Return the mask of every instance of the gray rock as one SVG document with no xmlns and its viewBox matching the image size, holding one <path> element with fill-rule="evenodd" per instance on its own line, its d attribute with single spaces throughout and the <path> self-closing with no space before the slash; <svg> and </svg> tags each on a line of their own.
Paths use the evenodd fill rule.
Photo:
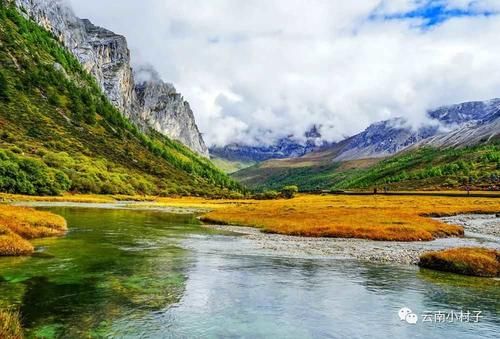
<svg viewBox="0 0 500 339">
<path fill-rule="evenodd" d="M 135 83 L 133 71 L 130 65 L 130 54 L 127 44 L 126 38 L 101 27 L 96 26 L 86 19 L 81 19 L 75 16 L 71 9 L 62 0 L 15 0 L 16 5 L 26 12 L 28 16 L 40 25 L 54 34 L 68 50 L 72 52 L 86 70 L 93 75 L 111 102 L 116 107 L 127 117 L 144 130 L 151 128 L 165 135 L 182 143 L 201 155 L 208 157 L 208 150 L 196 125 L 193 114 L 188 103 L 184 101 L 181 95 L 177 93 L 172 85 L 163 83 L 159 78 L 151 81 L 142 81 L 138 84 Z"/>
<path fill-rule="evenodd" d="M 147 125 L 164 134 L 176 140 L 182 141 L 185 145 L 203 155 L 208 157 L 208 149 L 206 146 L 195 122 L 195 118 L 188 102 L 184 100 L 181 94 L 177 92 L 173 85 L 162 81 L 154 69 L 150 67 L 142 67 L 135 70 L 136 79 L 135 92 L 137 96 L 139 109 L 138 108 L 139 121 L 145 121 Z"/>
</svg>

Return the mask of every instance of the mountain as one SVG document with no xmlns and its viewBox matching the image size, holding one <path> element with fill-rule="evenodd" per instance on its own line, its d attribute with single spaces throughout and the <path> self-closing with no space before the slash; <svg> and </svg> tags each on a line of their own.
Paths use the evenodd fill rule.
<svg viewBox="0 0 500 339">
<path fill-rule="evenodd" d="M 425 126 L 415 129 L 406 126 L 406 121 L 401 118 L 397 118 L 376 123 L 371 125 L 364 131 L 359 134 L 349 138 L 342 149 L 333 160 L 341 161 L 377 157 L 384 157 L 395 154 L 411 146 L 421 142 L 428 145 L 433 144 L 423 140 L 436 136 L 438 140 L 442 135 L 447 135 L 450 130 L 462 135 L 462 144 L 466 145 L 471 136 L 462 133 L 466 130 L 487 124 L 496 118 L 500 112 L 500 99 L 494 99 L 484 102 L 478 101 L 446 106 L 427 112 L 431 122 Z M 472 141 L 468 144 L 476 144 L 479 140 Z M 445 144 L 439 145 L 435 146 L 445 146 Z"/>
<path fill-rule="evenodd" d="M 332 161 L 343 161 L 370 158 L 382 158 L 392 155 L 421 142 L 431 137 L 436 136 L 435 142 L 448 131 L 453 130 L 464 139 L 468 139 L 467 135 L 477 126 L 486 124 L 500 114 L 500 98 L 487 101 L 467 102 L 455 105 L 445 106 L 428 112 L 429 123 L 417 129 L 410 128 L 404 118 L 396 118 L 375 123 L 371 125 L 359 134 L 350 137 L 337 143 L 326 143 L 321 140 L 321 136 L 315 128 L 308 133 L 314 137 L 307 137 L 305 144 L 298 143 L 291 137 L 285 138 L 270 146 L 248 146 L 236 144 L 231 144 L 223 147 L 211 148 L 210 153 L 216 157 L 232 161 L 250 161 L 259 162 L 271 159 L 295 158 L 303 156 L 311 152 L 329 153 Z M 482 138 L 481 133 L 488 134 L 487 128 L 481 128 L 481 132 L 477 132 L 477 138 Z"/>
<path fill-rule="evenodd" d="M 186 146 L 204 156 L 208 158 L 208 149 L 204 142 L 202 137 L 198 130 L 193 113 L 189 105 L 177 91 L 173 85 L 163 82 L 156 71 L 150 66 L 144 66 L 134 70 L 135 80 L 135 91 L 139 108 L 139 116 L 134 119 L 134 121 L 145 122 L 146 126 L 150 126 L 155 130 L 176 140 L 180 141 Z"/>
<path fill-rule="evenodd" d="M 271 145 L 261 146 L 251 146 L 234 143 L 221 147 L 210 147 L 210 155 L 217 159 L 222 159 L 230 162 L 251 163 L 264 161 L 270 159 L 293 158 L 302 156 L 318 148 L 323 145 L 320 140 L 321 136 L 316 127 L 314 127 L 304 134 L 305 142 L 299 142 L 294 136 L 290 136 L 280 139 L 275 143 Z"/>
<path fill-rule="evenodd" d="M 254 188 L 278 188 L 284 185 L 297 184 L 304 190 L 362 188 L 389 183 L 400 188 L 413 188 L 436 187 L 447 183 L 455 188 L 471 175 L 485 185 L 497 185 L 500 167 L 497 163 L 499 158 L 498 143 L 500 132 L 500 98 L 484 102 L 469 102 L 439 108 L 428 113 L 429 117 L 434 123 L 416 130 L 406 127 L 403 119 L 394 119 L 373 124 L 361 133 L 342 141 L 314 151 L 301 157 L 266 161 L 235 173 L 233 177 Z"/>
<path fill-rule="evenodd" d="M 93 24 L 89 20 L 77 18 L 63 0 L 15 0 L 16 4 L 30 17 L 43 27 L 53 33 L 56 38 L 79 60 L 85 70 L 92 74 L 112 104 L 128 118 L 138 125 L 146 133 L 152 129 L 180 142 L 201 155 L 208 157 L 208 150 L 195 122 L 193 113 L 189 105 L 171 84 L 166 84 L 159 78 L 154 70 L 148 70 L 156 76 L 146 79 L 142 78 L 136 81 L 134 71 L 130 64 L 130 54 L 125 37 Z"/>
<path fill-rule="evenodd" d="M 82 65 L 78 59 L 64 47 L 54 35 L 29 19 L 9 2 L 2 0 L 0 4 L 0 108 L 0 192 L 46 195 L 67 192 L 85 193 L 186 195 L 227 196 L 241 189 L 240 185 L 219 170 L 208 160 L 181 144 L 154 130 L 145 132 L 117 109 L 117 103 L 110 100 L 111 86 L 105 94 L 102 85 Z M 123 87 L 105 76 L 101 81 Z M 103 74 L 114 74 L 105 69 L 109 64 L 101 63 Z M 129 69 L 125 67 L 120 69 L 125 75 Z M 74 25 L 86 25 L 81 20 Z M 111 48 L 101 56 L 117 49 Z M 87 55 L 94 56 L 92 48 Z M 117 59 L 109 56 L 109 61 Z"/>
</svg>

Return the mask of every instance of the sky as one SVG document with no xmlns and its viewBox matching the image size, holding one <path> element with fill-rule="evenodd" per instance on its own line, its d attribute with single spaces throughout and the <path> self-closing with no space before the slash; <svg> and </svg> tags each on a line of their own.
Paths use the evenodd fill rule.
<svg viewBox="0 0 500 339">
<path fill-rule="evenodd" d="M 500 0 L 212 0 L 208 1 L 198 0 L 68 0 L 78 16 L 91 19 L 94 23 L 126 36 L 134 65 L 153 65 L 165 81 L 173 83 L 191 105 L 198 125 L 207 144 L 219 146 L 234 142 L 252 145 L 271 144 L 280 138 L 292 135 L 299 139 L 313 126 L 317 126 L 325 141 L 337 141 L 361 131 L 374 122 L 395 117 L 405 117 L 411 127 L 427 123 L 426 111 L 443 105 L 500 97 Z"/>
</svg>

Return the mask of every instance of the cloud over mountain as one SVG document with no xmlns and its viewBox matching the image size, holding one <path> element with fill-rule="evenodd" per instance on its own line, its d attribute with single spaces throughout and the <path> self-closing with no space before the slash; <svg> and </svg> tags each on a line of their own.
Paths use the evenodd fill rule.
<svg viewBox="0 0 500 339">
<path fill-rule="evenodd" d="M 267 143 L 290 134 L 301 135 L 315 125 L 319 126 L 323 138 L 332 141 L 357 133 L 373 122 L 402 115 L 415 126 L 425 121 L 425 110 L 446 104 L 472 100 L 482 100 L 500 96 L 500 69 L 498 65 L 500 20 L 500 2 L 491 0 L 440 0 L 436 1 L 404 0 L 329 1 L 325 0 L 254 0 L 250 1 L 216 0 L 208 2 L 192 0 L 124 0 L 117 2 L 90 0 L 70 0 L 76 13 L 127 36 L 136 64 L 153 64 L 164 79 L 174 84 L 191 104 L 200 128 L 209 144 L 223 145 L 230 142 Z"/>
</svg>

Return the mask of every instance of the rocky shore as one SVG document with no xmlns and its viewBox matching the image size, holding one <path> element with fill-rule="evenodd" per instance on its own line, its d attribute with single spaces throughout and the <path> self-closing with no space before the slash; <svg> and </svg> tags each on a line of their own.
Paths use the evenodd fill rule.
<svg viewBox="0 0 500 339">
<path fill-rule="evenodd" d="M 237 233 L 247 240 L 251 241 L 256 248 L 264 253 L 270 252 L 278 255 L 308 257 L 325 257 L 355 259 L 366 261 L 395 263 L 400 264 L 416 264 L 421 253 L 431 250 L 437 250 L 446 248 L 466 246 L 470 247 L 481 246 L 492 248 L 500 248 L 500 219 L 494 215 L 461 215 L 439 219 L 448 223 L 462 225 L 465 230 L 465 238 L 443 238 L 432 241 L 418 242 L 401 242 L 377 241 L 358 239 L 326 238 L 313 238 L 264 233 L 257 228 L 221 225 L 206 225 L 208 227 L 222 231 Z"/>
</svg>

